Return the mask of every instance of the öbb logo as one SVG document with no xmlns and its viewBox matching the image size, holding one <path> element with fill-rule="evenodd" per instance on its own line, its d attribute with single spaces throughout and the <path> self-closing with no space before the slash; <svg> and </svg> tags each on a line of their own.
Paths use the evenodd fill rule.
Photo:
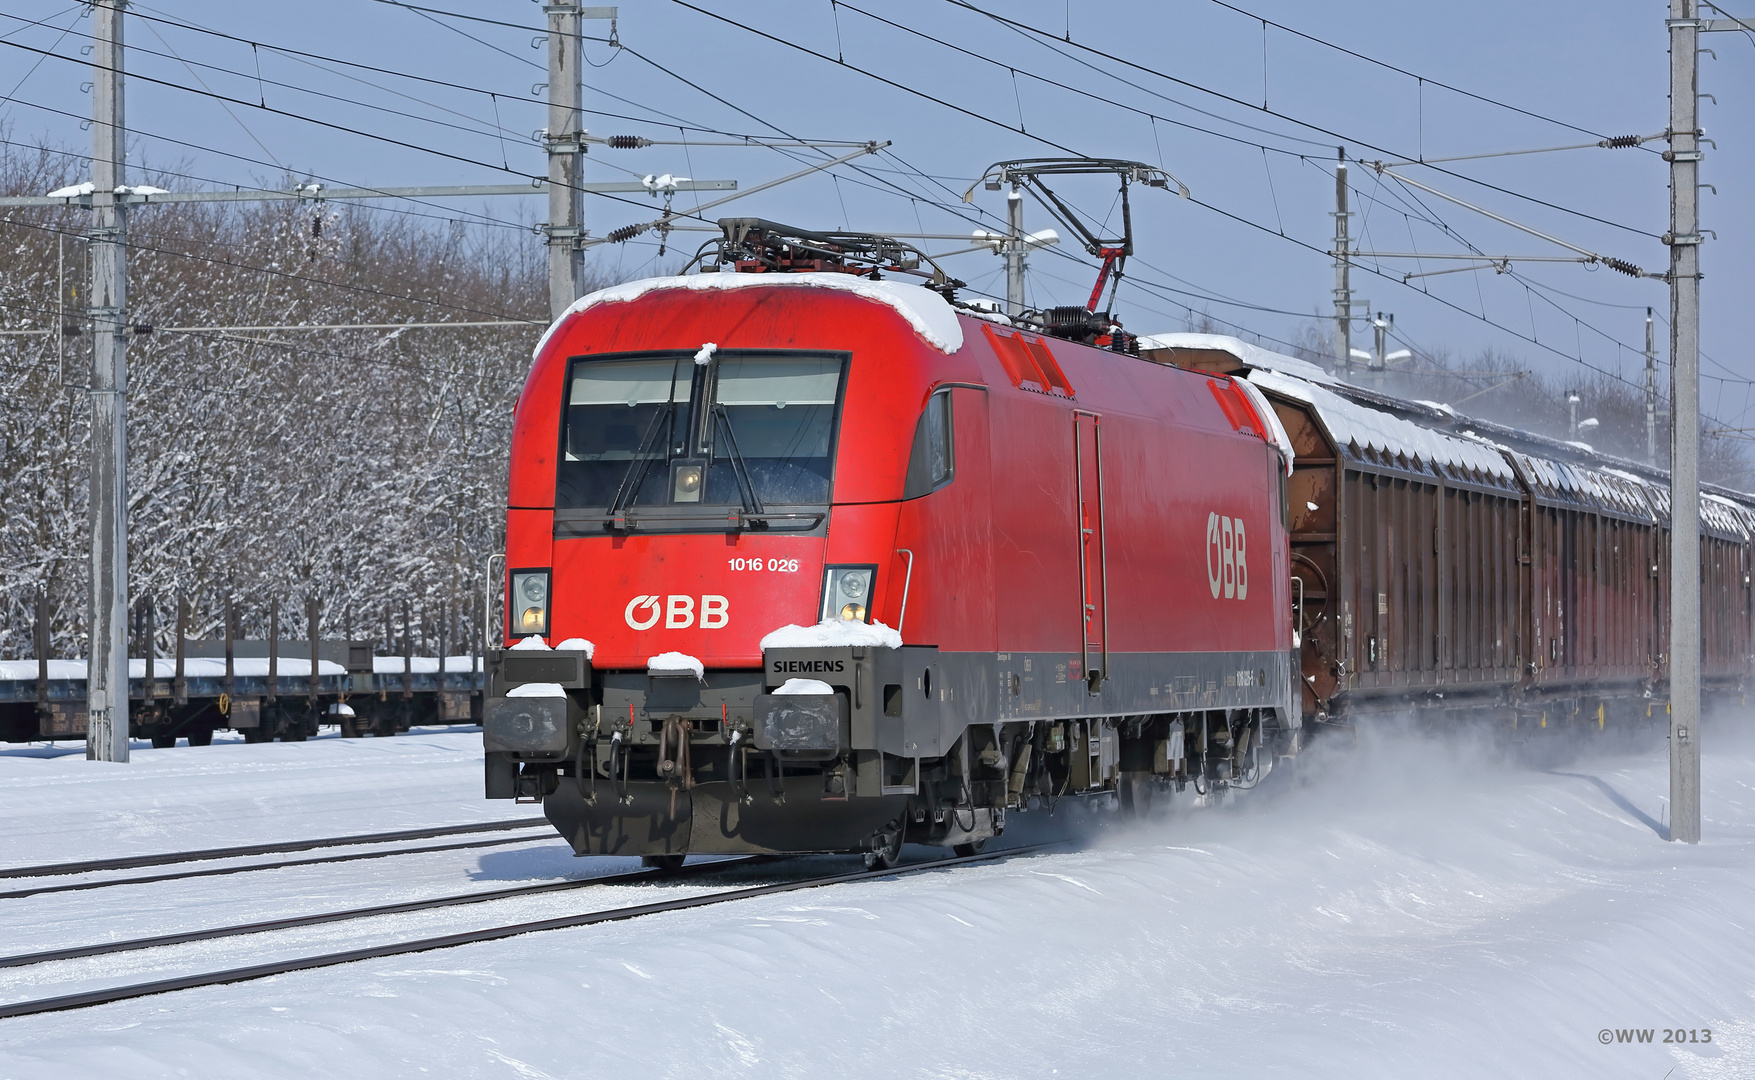
<svg viewBox="0 0 1755 1080">
<path fill-rule="evenodd" d="M 1209 513 L 1206 531 L 1205 555 L 1211 597 L 1244 600 L 1247 596 L 1246 541 L 1243 520 Z"/>
<path fill-rule="evenodd" d="M 655 595 L 636 595 L 627 605 L 624 612 L 625 623 L 633 629 L 642 631 L 654 628 L 662 616 L 665 629 L 687 628 L 697 624 L 696 598 L 686 595 L 673 595 L 662 597 Z M 726 596 L 708 594 L 699 597 L 698 626 L 703 629 L 716 629 L 725 627 L 729 620 L 729 602 Z"/>
</svg>

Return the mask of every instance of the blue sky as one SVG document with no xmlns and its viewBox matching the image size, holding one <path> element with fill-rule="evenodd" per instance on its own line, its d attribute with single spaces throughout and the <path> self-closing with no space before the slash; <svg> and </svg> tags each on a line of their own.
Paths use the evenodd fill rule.
<svg viewBox="0 0 1755 1080">
<path fill-rule="evenodd" d="M 1655 134 L 1667 126 L 1666 6 L 1656 2 L 1419 4 L 1242 2 L 1246 14 L 1211 1 L 981 3 L 986 10 L 1072 40 L 1043 41 L 949 0 L 690 2 L 820 54 L 813 56 L 668 0 L 622 3 L 616 30 L 627 51 L 588 42 L 586 107 L 635 119 L 591 116 L 591 131 L 689 142 L 590 155 L 594 180 L 661 172 L 755 184 L 796 170 L 809 152 L 703 145 L 733 135 L 892 140 L 889 153 L 708 212 L 763 216 L 807 227 L 964 234 L 1004 213 L 1000 195 L 979 190 L 966 207 L 957 198 L 991 161 L 1074 152 L 1159 163 L 1188 184 L 1196 201 L 1140 190 L 1133 204 L 1139 251 L 1117 309 L 1137 332 L 1179 328 L 1189 308 L 1273 340 L 1289 340 L 1331 303 L 1332 163 L 1340 143 L 1357 159 L 1432 158 L 1593 142 L 1598 135 Z M 182 174 L 188 186 L 277 183 L 284 171 L 345 185 L 497 183 L 545 169 L 531 133 L 546 122 L 534 85 L 544 81 L 540 5 L 526 0 L 428 0 L 429 7 L 518 24 L 507 28 L 366 0 L 313 0 L 297 5 L 160 0 L 131 7 L 128 116 L 138 135 L 130 164 Z M 1417 348 L 1469 355 L 1493 347 L 1543 371 L 1587 373 L 1583 364 L 1638 380 L 1645 305 L 1667 313 L 1665 286 L 1563 263 L 1399 281 L 1402 272 L 1458 265 L 1400 263 L 1381 277 L 1355 272 L 1356 288 Z M 1667 267 L 1667 171 L 1654 142 L 1643 150 L 1586 149 L 1405 168 L 1418 181 L 1586 249 L 1657 271 Z M 1755 37 L 1715 33 L 1702 60 L 1702 127 L 1718 143 L 1705 162 L 1702 222 L 1719 236 L 1703 250 L 1704 395 L 1709 409 L 1730 421 L 1749 411 L 1753 201 L 1735 179 L 1755 174 L 1747 115 L 1755 94 Z M 1564 250 L 1355 166 L 1355 233 L 1376 250 L 1546 255 Z M 0 115 L 9 139 L 85 150 L 88 71 L 79 64 L 9 47 L 0 56 Z M 4 40 L 77 58 L 91 26 L 71 2 L 0 2 Z M 516 232 L 545 215 L 541 198 L 403 205 L 402 210 Z M 1032 258 L 1031 299 L 1038 304 L 1083 302 L 1095 270 L 1066 248 Z M 600 250 L 625 273 L 667 269 L 701 237 L 678 233 L 663 260 L 651 242 Z M 596 234 L 656 216 L 657 203 L 589 199 L 588 224 Z M 950 263 L 978 291 L 1003 292 L 998 258 L 973 252 Z M 1100 219 L 1112 210 L 1114 187 L 1094 180 L 1068 192 Z M 1414 73 L 1411 77 L 1297 36 L 1297 30 Z M 455 84 L 453 88 L 335 64 L 344 60 Z M 1444 83 L 1538 115 L 1528 115 L 1437 86 Z M 171 24 L 180 22 L 245 39 L 239 42 Z M 1052 224 L 1032 205 L 1029 228 Z"/>
</svg>

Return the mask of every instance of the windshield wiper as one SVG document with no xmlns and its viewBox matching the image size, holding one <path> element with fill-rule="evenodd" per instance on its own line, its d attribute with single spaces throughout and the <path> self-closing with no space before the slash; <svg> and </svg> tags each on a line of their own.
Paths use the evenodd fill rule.
<svg viewBox="0 0 1755 1080">
<path fill-rule="evenodd" d="M 764 510 L 757 494 L 745 463 L 741 455 L 730 420 L 723 404 L 715 404 L 714 414 L 725 434 L 729 447 L 729 457 L 738 483 L 742 508 L 746 513 L 763 514 Z"/>
<path fill-rule="evenodd" d="M 668 433 L 677 403 L 672 401 L 656 413 L 618 489 L 614 500 L 609 509 L 612 514 L 620 514 L 634 500 L 655 456 L 657 442 L 660 435 Z"/>
</svg>

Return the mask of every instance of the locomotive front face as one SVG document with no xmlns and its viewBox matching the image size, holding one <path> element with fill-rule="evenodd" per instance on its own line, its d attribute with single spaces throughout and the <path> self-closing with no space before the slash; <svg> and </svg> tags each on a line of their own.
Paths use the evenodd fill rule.
<svg viewBox="0 0 1755 1080">
<path fill-rule="evenodd" d="M 835 477 L 836 448 L 849 358 L 845 352 L 716 349 L 700 364 L 689 351 L 574 357 L 566 374 L 555 487 L 554 607 L 545 622 L 552 641 L 581 636 L 596 643 L 598 667 L 642 667 L 655 654 L 674 651 L 696 657 L 711 667 L 759 666 L 759 638 L 774 627 L 820 618 L 820 599 L 826 592 L 823 563 Z"/>
<path fill-rule="evenodd" d="M 687 851 L 847 850 L 899 819 L 903 798 L 881 798 L 875 779 L 860 787 L 849 748 L 869 744 L 874 672 L 867 660 L 803 658 L 763 644 L 772 631 L 828 620 L 880 637 L 899 616 L 907 565 L 893 551 L 908 459 L 934 364 L 945 360 L 891 309 L 842 293 L 793 287 L 704 296 L 675 289 L 565 320 L 537 359 L 516 415 L 507 536 L 507 651 L 490 661 L 495 676 L 484 718 L 490 797 L 535 797 L 579 853 L 672 855 Z M 794 675 L 828 682 L 813 695 L 771 695 Z M 565 647 L 574 638 L 592 643 L 589 658 Z"/>
</svg>

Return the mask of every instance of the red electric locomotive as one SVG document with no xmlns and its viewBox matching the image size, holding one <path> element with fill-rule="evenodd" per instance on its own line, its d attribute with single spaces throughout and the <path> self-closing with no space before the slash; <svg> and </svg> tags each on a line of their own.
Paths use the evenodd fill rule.
<svg viewBox="0 0 1755 1080">
<path fill-rule="evenodd" d="M 906 268 L 893 241 L 865 245 L 879 256 L 861 266 L 858 240 L 801 234 L 747 219 L 727 223 L 717 271 L 615 287 L 582 299 L 544 337 L 515 413 L 507 526 L 507 648 L 492 655 L 484 724 L 488 797 L 535 799 L 578 854 L 638 854 L 662 862 L 690 852 L 859 851 L 886 865 L 906 840 L 974 850 L 1031 799 L 1115 789 L 1134 800 L 1165 784 L 1248 784 L 1296 732 L 1285 485 L 1290 449 L 1266 400 L 1244 381 L 1143 361 L 1111 325 L 1054 337 L 947 300 L 946 292 L 884 278 Z"/>
</svg>

